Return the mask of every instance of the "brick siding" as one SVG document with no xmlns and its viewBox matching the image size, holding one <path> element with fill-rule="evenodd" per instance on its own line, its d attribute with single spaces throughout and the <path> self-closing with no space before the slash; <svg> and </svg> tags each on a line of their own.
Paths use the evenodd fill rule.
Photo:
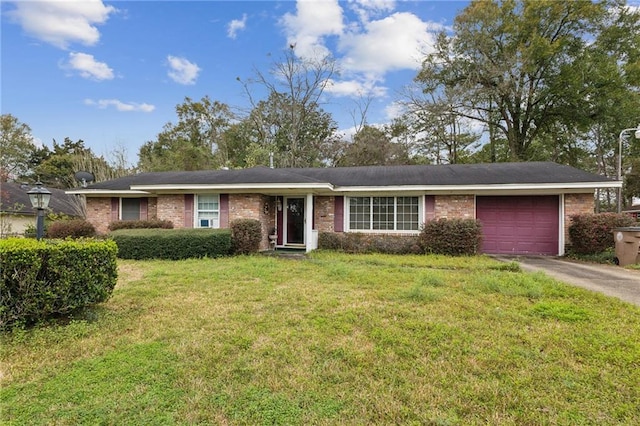
<svg viewBox="0 0 640 426">
<path fill-rule="evenodd" d="M 96 230 L 100 234 L 106 234 L 108 231 L 108 226 L 111 221 L 111 197 L 98 197 L 100 198 L 86 197 L 86 220 L 93 224 Z"/>
<path fill-rule="evenodd" d="M 160 220 L 168 220 L 172 222 L 175 228 L 184 228 L 185 221 L 184 218 L 184 203 L 185 205 L 184 195 L 180 194 L 181 195 L 158 195 L 156 206 L 157 218 Z"/>
<path fill-rule="evenodd" d="M 315 196 L 314 211 L 314 217 L 315 229 L 321 232 L 334 232 L 334 224 L 335 196 Z"/>
<path fill-rule="evenodd" d="M 270 248 L 268 238 L 268 234 L 275 226 L 275 197 L 267 196 L 259 194 L 229 194 L 229 224 L 235 220 L 240 219 L 253 219 L 258 220 L 261 224 L 263 237 L 260 244 L 260 249 L 265 250 Z"/>
<path fill-rule="evenodd" d="M 579 214 L 590 214 L 594 213 L 595 207 L 595 202 L 594 193 L 581 193 L 579 194 L 565 194 L 564 199 L 564 215 L 565 227 L 564 231 L 566 244 L 570 244 L 568 229 L 571 224 L 571 216 Z"/>
<path fill-rule="evenodd" d="M 475 219 L 475 199 L 474 195 L 435 195 L 435 219 L 445 218 L 454 219 L 452 218 L 465 219 Z"/>
</svg>

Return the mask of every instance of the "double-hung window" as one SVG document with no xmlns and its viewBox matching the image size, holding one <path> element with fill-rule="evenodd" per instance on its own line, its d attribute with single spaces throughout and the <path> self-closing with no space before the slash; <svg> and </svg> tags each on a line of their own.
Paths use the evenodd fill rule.
<svg viewBox="0 0 640 426">
<path fill-rule="evenodd" d="M 404 197 L 350 197 L 348 205 L 348 230 L 388 231 L 417 231 L 419 228 L 419 218 L 420 214 L 419 201 L 420 197 L 416 196 L 406 196 Z"/>
<path fill-rule="evenodd" d="M 196 196 L 195 227 L 200 228 L 219 228 L 219 217 L 220 211 L 219 194 L 200 194 Z"/>
<path fill-rule="evenodd" d="M 140 220 L 140 198 L 121 198 L 121 220 L 127 221 L 128 220 Z"/>
</svg>

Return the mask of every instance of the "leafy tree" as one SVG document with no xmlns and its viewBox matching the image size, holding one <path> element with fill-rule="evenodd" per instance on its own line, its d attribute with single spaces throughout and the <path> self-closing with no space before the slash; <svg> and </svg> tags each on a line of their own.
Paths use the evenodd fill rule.
<svg viewBox="0 0 640 426">
<path fill-rule="evenodd" d="M 27 173 L 29 166 L 30 154 L 36 149 L 31 132 L 30 127 L 26 124 L 20 122 L 17 118 L 10 114 L 2 114 L 0 117 L 0 182 L 5 182 L 16 178 Z"/>
<path fill-rule="evenodd" d="M 404 104 L 406 110 L 405 122 L 409 124 L 417 138 L 414 144 L 416 152 L 431 163 L 440 164 L 446 163 L 451 164 L 466 162 L 470 155 L 470 150 L 478 141 L 480 135 L 471 131 L 470 120 L 461 116 L 456 109 L 462 98 L 463 94 L 459 93 L 457 88 L 445 87 L 442 91 L 437 93 L 433 92 L 424 94 L 414 91 L 406 94 Z"/>
<path fill-rule="evenodd" d="M 52 149 L 44 146 L 33 151 L 31 155 L 30 166 L 30 172 L 23 176 L 27 180 L 35 181 L 39 179 L 45 186 L 64 189 L 77 187 L 83 184 L 74 177 L 78 171 L 87 171 L 92 173 L 96 182 L 112 179 L 130 174 L 134 170 L 126 164 L 124 151 L 114 152 L 116 159 L 111 161 L 101 156 L 95 155 L 91 149 L 86 147 L 83 140 L 72 141 L 67 136 L 60 145 L 54 138 Z"/>
<path fill-rule="evenodd" d="M 298 57 L 295 53 L 295 45 L 285 52 L 284 60 L 274 65 L 269 75 L 257 71 L 255 78 L 242 82 L 251 104 L 252 109 L 245 119 L 253 129 L 252 133 L 255 138 L 252 142 L 258 145 L 264 152 L 273 153 L 276 165 L 280 167 L 304 167 L 321 165 L 336 140 L 335 132 L 338 127 L 330 115 L 320 107 L 320 100 L 335 71 L 335 62 L 330 56 L 318 59 Z M 257 100 L 255 86 L 268 92 L 267 100 Z"/>
<path fill-rule="evenodd" d="M 409 164 L 411 161 L 406 147 L 402 143 L 393 142 L 389 134 L 388 129 L 382 129 L 369 125 L 365 125 L 354 135 L 353 142 L 347 145 L 343 156 L 338 162 L 338 166 L 390 165 L 396 165 Z"/>
<path fill-rule="evenodd" d="M 591 119 L 590 100 L 599 89 L 594 83 L 593 75 L 584 69 L 589 64 L 597 68 L 598 63 L 588 59 L 598 50 L 592 47 L 594 40 L 615 39 L 607 34 L 633 30 L 638 14 L 629 14 L 622 1 L 610 0 L 595 2 L 584 0 L 562 2 L 530 0 L 474 0 L 456 17 L 452 34 L 440 33 L 434 54 L 428 55 L 416 80 L 427 94 L 441 94 L 446 90 L 454 89 L 462 95 L 454 110 L 457 115 L 481 122 L 504 136 L 511 160 L 528 160 L 534 158 L 537 150 L 546 145 L 546 149 L 558 153 L 562 150 L 552 145 L 571 140 L 579 129 L 584 129 Z M 624 60 L 637 61 L 637 49 L 629 43 L 623 46 L 608 43 L 611 52 L 629 51 Z M 562 127 L 568 131 L 558 139 L 556 131 Z M 610 28 L 605 35 L 603 22 Z M 598 78 L 599 83 L 605 83 L 605 79 Z"/>
<path fill-rule="evenodd" d="M 228 164 L 231 160 L 224 139 L 224 134 L 229 127 L 233 119 L 233 115 L 227 105 L 211 99 L 207 95 L 199 101 L 194 101 L 186 96 L 184 103 L 176 106 L 178 120 L 176 124 L 167 123 L 154 141 L 148 141 L 140 148 L 138 168 L 142 171 L 195 170 L 217 167 Z"/>
</svg>

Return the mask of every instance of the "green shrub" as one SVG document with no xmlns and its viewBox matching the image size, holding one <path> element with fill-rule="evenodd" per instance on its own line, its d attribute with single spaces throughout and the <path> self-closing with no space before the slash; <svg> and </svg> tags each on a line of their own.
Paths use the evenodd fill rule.
<svg viewBox="0 0 640 426">
<path fill-rule="evenodd" d="M 70 220 L 64 220 L 56 221 L 48 225 L 46 232 L 46 237 L 49 238 L 85 238 L 96 237 L 96 232 L 95 227 L 88 221 L 81 219 L 72 219 Z"/>
<path fill-rule="evenodd" d="M 261 224 L 258 220 L 250 219 L 236 219 L 231 224 L 231 233 L 233 252 L 237 254 L 246 254 L 258 252 L 263 237 Z"/>
<path fill-rule="evenodd" d="M 105 301 L 110 297 L 117 280 L 117 270 L 116 259 L 117 247 L 113 241 L 82 240 L 76 241 L 17 239 L 0 240 L 0 329 L 6 329 L 18 324 L 28 324 L 44 319 L 53 314 L 65 314 L 77 309 Z"/>
<path fill-rule="evenodd" d="M 443 218 L 430 221 L 424 224 L 418 238 L 418 243 L 424 253 L 429 253 L 449 255 L 473 255 L 479 252 L 482 240 L 482 227 L 479 221 L 472 219 L 450 219 Z"/>
<path fill-rule="evenodd" d="M 417 236 L 408 235 L 375 234 L 357 233 L 342 233 L 320 232 L 318 236 L 318 248 L 321 249 L 341 251 L 351 253 L 373 253 L 396 254 L 415 254 L 420 253 L 420 249 L 417 243 Z"/>
<path fill-rule="evenodd" d="M 167 220 L 151 219 L 149 220 L 122 220 L 111 222 L 108 227 L 109 231 L 113 231 L 121 229 L 173 229 L 174 226 L 172 221 Z"/>
<path fill-rule="evenodd" d="M 615 247 L 613 229 L 619 227 L 633 226 L 637 224 L 633 218 L 627 215 L 612 213 L 600 213 L 598 214 L 584 214 L 571 216 L 571 224 L 569 227 L 569 235 L 571 243 L 571 251 L 580 254 L 594 254 L 604 252 Z"/>
<path fill-rule="evenodd" d="M 109 234 L 118 246 L 118 257 L 125 259 L 166 259 L 175 260 L 191 258 L 201 258 L 206 257 L 215 258 L 229 255 L 231 250 L 231 232 L 227 229 L 132 229 L 114 231 Z"/>
</svg>

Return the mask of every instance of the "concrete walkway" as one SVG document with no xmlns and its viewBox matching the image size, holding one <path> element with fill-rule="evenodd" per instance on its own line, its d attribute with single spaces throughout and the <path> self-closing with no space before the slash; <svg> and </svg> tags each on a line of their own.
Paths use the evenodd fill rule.
<svg viewBox="0 0 640 426">
<path fill-rule="evenodd" d="M 552 257 L 538 256 L 495 256 L 496 259 L 504 261 L 517 261 L 525 271 L 543 271 L 548 275 L 560 281 L 604 294 L 609 296 L 616 297 L 624 301 L 640 306 L 640 271 L 630 270 L 615 266 L 577 262 Z"/>
</svg>

